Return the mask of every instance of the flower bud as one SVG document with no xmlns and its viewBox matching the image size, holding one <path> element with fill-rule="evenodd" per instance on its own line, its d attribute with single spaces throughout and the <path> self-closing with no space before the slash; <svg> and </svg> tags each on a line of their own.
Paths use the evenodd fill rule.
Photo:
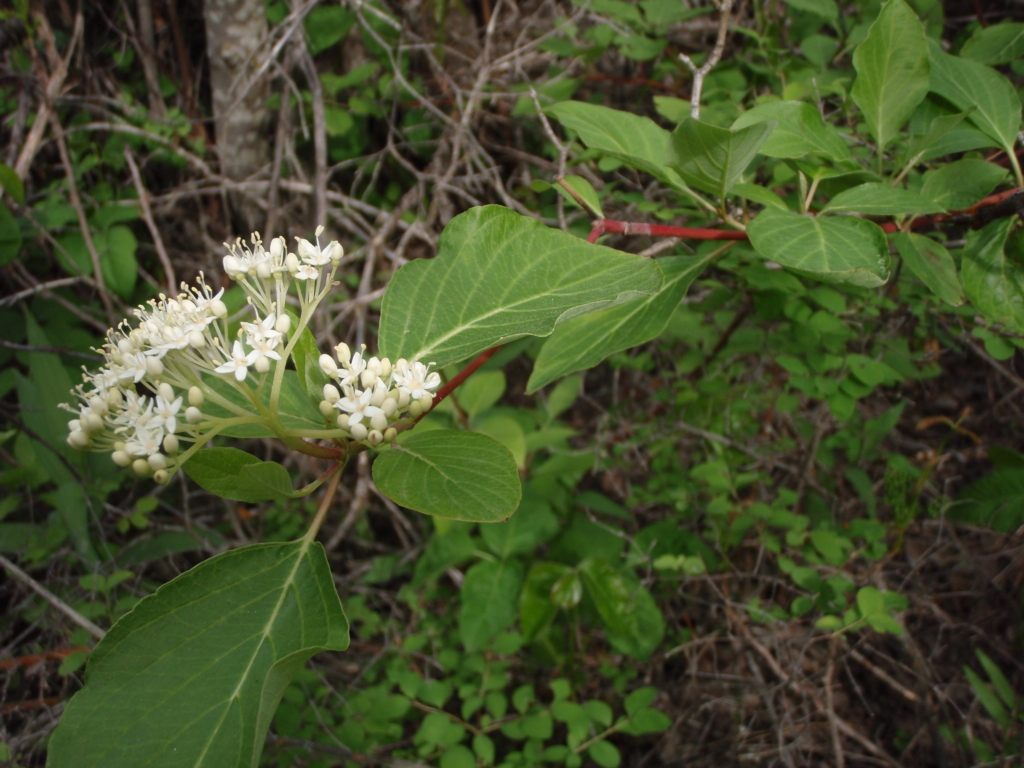
<svg viewBox="0 0 1024 768">
<path fill-rule="evenodd" d="M 400 392 L 399 394 L 398 403 L 399 409 L 405 409 L 409 407 L 410 403 L 410 395 L 406 392 Z"/>
<path fill-rule="evenodd" d="M 346 343 L 342 342 L 335 347 L 335 351 L 338 361 L 343 365 L 348 365 L 351 361 L 351 353 L 350 349 Z"/>
<path fill-rule="evenodd" d="M 203 415 L 199 408 L 193 406 L 186 409 L 185 415 L 187 423 L 194 425 L 199 423 L 203 419 Z"/>
<path fill-rule="evenodd" d="M 337 388 L 331 384 L 326 384 L 323 388 L 323 398 L 332 405 L 337 402 L 341 396 Z"/>
<path fill-rule="evenodd" d="M 385 442 L 392 443 L 396 440 L 398 432 L 395 428 L 391 427 L 384 431 L 383 436 Z"/>
<path fill-rule="evenodd" d="M 181 301 L 181 305 L 184 311 L 190 313 L 196 311 L 197 305 L 190 299 L 186 298 Z M 181 294 L 180 298 L 186 294 Z"/>
<path fill-rule="evenodd" d="M 81 421 L 78 419 L 73 419 L 68 422 L 67 425 L 69 433 L 72 432 L 77 431 L 81 429 Z"/>
<path fill-rule="evenodd" d="M 374 429 L 368 433 L 368 441 L 374 446 L 380 445 L 383 441 L 383 437 L 382 433 L 378 430 Z"/>
<path fill-rule="evenodd" d="M 375 387 L 371 396 L 370 405 L 380 408 L 387 398 L 388 390 L 383 386 L 379 384 Z"/>
<path fill-rule="evenodd" d="M 371 417 L 370 426 L 375 430 L 382 432 L 388 425 L 388 418 L 382 413 L 378 413 Z"/>
<path fill-rule="evenodd" d="M 261 356 L 256 359 L 254 366 L 258 373 L 265 373 L 269 371 L 270 367 L 270 359 L 265 356 Z"/>
<path fill-rule="evenodd" d="M 89 403 L 90 407 L 93 411 L 101 416 L 106 415 L 109 409 L 107 401 L 97 395 L 90 398 Z"/>
<path fill-rule="evenodd" d="M 280 314 L 275 321 L 275 330 L 282 334 L 287 335 L 291 328 L 291 319 L 289 315 L 285 314 Z"/>
<path fill-rule="evenodd" d="M 155 453 L 148 457 L 148 463 L 151 469 L 155 471 L 162 469 L 166 469 L 167 463 L 166 458 L 163 454 Z"/>
<path fill-rule="evenodd" d="M 151 471 L 150 465 L 146 459 L 140 459 L 133 460 L 132 467 L 136 474 L 143 477 L 148 475 Z"/>
<path fill-rule="evenodd" d="M 83 430 L 88 433 L 95 433 L 103 431 L 104 426 L 103 421 L 96 413 L 90 413 L 81 420 L 81 426 Z"/>
<path fill-rule="evenodd" d="M 112 460 L 120 467 L 124 468 L 129 466 L 132 462 L 131 457 L 123 450 L 113 451 L 111 455 Z"/>
<path fill-rule="evenodd" d="M 364 389 L 369 389 L 374 387 L 378 379 L 377 374 L 368 368 L 360 374 L 360 381 Z"/>
<path fill-rule="evenodd" d="M 279 237 L 272 240 L 270 246 L 270 255 L 275 261 L 279 261 L 282 257 L 284 253 L 284 242 L 283 238 Z"/>
<path fill-rule="evenodd" d="M 289 253 L 285 259 L 285 266 L 288 272 L 293 275 L 298 271 L 300 265 L 298 259 L 294 253 Z"/>
<path fill-rule="evenodd" d="M 319 236 L 324 232 L 325 228 L 323 224 L 320 224 L 315 230 L 315 237 L 319 238 Z"/>
<path fill-rule="evenodd" d="M 370 358 L 367 362 L 367 370 L 372 370 L 379 378 L 381 375 L 381 361 L 375 356 Z"/>
<path fill-rule="evenodd" d="M 163 441 L 163 449 L 169 454 L 173 455 L 178 452 L 180 445 L 177 436 L 170 434 L 165 437 Z"/>
<path fill-rule="evenodd" d="M 118 351 L 122 354 L 133 354 L 135 350 L 135 345 L 128 339 L 121 339 L 117 345 Z"/>
<path fill-rule="evenodd" d="M 226 274 L 233 279 L 244 272 L 241 262 L 235 256 L 229 255 L 224 257 L 223 262 L 223 267 Z"/>
<path fill-rule="evenodd" d="M 120 405 L 123 400 L 123 394 L 121 390 L 117 388 L 109 390 L 107 396 L 109 405 L 114 406 Z"/>
<path fill-rule="evenodd" d="M 115 451 L 125 451 L 126 445 L 124 441 L 114 441 L 113 447 Z"/>
<path fill-rule="evenodd" d="M 162 469 L 155 472 L 153 476 L 154 480 L 159 484 L 163 485 L 168 483 L 171 477 L 171 475 L 166 469 Z"/>
<path fill-rule="evenodd" d="M 256 268 L 256 273 L 259 278 L 265 280 L 269 279 L 272 275 L 271 265 L 266 261 L 261 261 Z"/>
<path fill-rule="evenodd" d="M 421 407 L 424 412 L 429 411 L 432 406 L 433 402 L 433 396 L 430 394 L 424 394 L 419 400 Z"/>
<path fill-rule="evenodd" d="M 368 430 L 364 424 L 361 422 L 350 426 L 350 430 L 354 439 L 358 441 L 365 440 L 368 434 Z"/>
<path fill-rule="evenodd" d="M 381 407 L 385 416 L 390 418 L 392 416 L 398 411 L 398 404 L 396 400 L 388 396 L 380 407 Z"/>
<path fill-rule="evenodd" d="M 334 241 L 328 246 L 331 261 L 336 264 L 344 257 L 344 249 L 338 241 Z"/>
<path fill-rule="evenodd" d="M 337 375 L 337 371 L 338 369 L 337 364 L 331 356 L 327 354 L 322 354 L 319 359 L 319 365 L 322 371 L 327 375 L 332 377 Z"/>
<path fill-rule="evenodd" d="M 423 413 L 423 409 L 418 400 L 413 402 L 409 404 L 408 409 L 409 414 L 412 418 L 416 418 Z"/>
<path fill-rule="evenodd" d="M 380 363 L 381 369 L 379 374 L 382 378 L 387 379 L 391 374 L 393 370 L 392 364 L 389 359 L 385 357 L 381 359 Z"/>
<path fill-rule="evenodd" d="M 226 304 L 221 300 L 215 299 L 210 302 L 209 306 L 211 312 L 216 318 L 222 319 L 227 316 L 228 312 Z"/>
<path fill-rule="evenodd" d="M 89 438 L 85 431 L 80 429 L 70 433 L 67 439 L 68 444 L 72 447 L 79 450 L 83 450 L 89 446 Z"/>
<path fill-rule="evenodd" d="M 337 416 L 337 425 L 342 429 L 347 429 L 349 424 L 349 415 L 346 413 L 342 413 Z"/>
<path fill-rule="evenodd" d="M 204 404 L 205 397 L 201 389 L 197 386 L 193 386 L 189 388 L 188 397 L 188 401 L 191 406 L 200 407 Z"/>
<path fill-rule="evenodd" d="M 319 406 L 318 406 L 321 413 L 325 418 L 331 418 L 331 417 L 335 411 L 334 407 L 331 402 L 326 399 L 320 401 Z"/>
<path fill-rule="evenodd" d="M 160 383 L 157 389 L 158 394 L 167 401 L 174 401 L 174 390 L 170 385 L 165 382 L 164 383 Z"/>
<path fill-rule="evenodd" d="M 164 366 L 161 360 L 153 356 L 148 356 L 146 359 L 146 365 L 147 373 L 154 378 L 161 376 L 164 370 Z"/>
<path fill-rule="evenodd" d="M 197 330 L 192 330 L 188 336 L 188 344 L 194 349 L 200 349 L 204 347 L 206 342 L 203 333 Z"/>
</svg>

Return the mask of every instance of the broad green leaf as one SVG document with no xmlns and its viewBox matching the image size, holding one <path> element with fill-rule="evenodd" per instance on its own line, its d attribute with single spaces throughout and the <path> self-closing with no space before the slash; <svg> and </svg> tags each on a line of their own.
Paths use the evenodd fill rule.
<svg viewBox="0 0 1024 768">
<path fill-rule="evenodd" d="M 635 658 L 644 659 L 658 646 L 664 634 L 664 619 L 649 592 L 630 574 L 618 571 L 601 558 L 589 557 L 580 562 L 578 570 L 582 577 L 587 592 L 605 625 L 609 640 L 616 649 L 629 654 Z"/>
<path fill-rule="evenodd" d="M 474 430 L 492 438 L 508 449 L 512 455 L 520 469 L 525 469 L 528 449 L 524 432 L 522 427 L 516 419 L 508 415 L 498 413 L 498 414 L 487 415 L 473 425 Z"/>
<path fill-rule="evenodd" d="M 504 372 L 500 370 L 479 371 L 466 380 L 457 390 L 458 403 L 471 418 L 490 408 L 500 400 L 506 389 L 506 378 Z"/>
<path fill-rule="evenodd" d="M 972 668 L 965 665 L 964 671 L 970 685 L 978 699 L 989 714 L 1003 730 L 1008 730 L 1012 724 L 1011 717 L 997 696 Z"/>
<path fill-rule="evenodd" d="M 778 194 L 768 188 L 755 184 L 743 183 L 739 183 L 732 187 L 731 194 L 740 196 L 751 201 L 767 207 L 773 207 L 783 210 L 788 210 L 786 204 Z"/>
<path fill-rule="evenodd" d="M 785 0 L 786 5 L 798 10 L 812 13 L 820 17 L 833 22 L 837 20 L 839 16 L 839 8 L 834 0 Z"/>
<path fill-rule="evenodd" d="M 687 184 L 722 198 L 738 180 L 776 125 L 776 121 L 763 121 L 738 130 L 715 127 L 692 119 L 683 120 L 672 133 L 666 162 L 683 178 Z"/>
<path fill-rule="evenodd" d="M 930 238 L 914 233 L 895 233 L 893 239 L 907 267 L 916 276 L 943 301 L 953 306 L 961 306 L 966 299 L 959 279 L 954 261 L 948 252 L 941 244 Z"/>
<path fill-rule="evenodd" d="M 399 504 L 426 514 L 475 522 L 499 522 L 508 519 L 520 502 L 521 486 L 515 461 L 508 449 L 491 438 L 479 433 L 453 430 L 434 430 L 412 435 L 401 443 L 394 444 L 377 458 L 372 467 L 373 478 L 380 491 Z"/>
<path fill-rule="evenodd" d="M 981 478 L 963 489 L 957 498 L 957 503 L 950 508 L 950 519 L 966 521 L 991 528 L 999 532 L 1009 532 L 1014 531 L 1024 524 L 1024 472 L 1020 469 L 999 469 Z"/>
<path fill-rule="evenodd" d="M 960 56 L 986 65 L 995 66 L 1008 63 L 1024 54 L 1024 23 L 1005 22 L 976 30 L 974 34 L 963 46 L 960 52 Z"/>
<path fill-rule="evenodd" d="M 679 183 L 678 176 L 665 166 L 665 158 L 668 150 L 670 133 L 648 118 L 628 112 L 577 101 L 566 101 L 545 108 L 545 113 L 553 117 L 566 127 L 576 132 L 587 147 L 601 151 L 604 155 L 615 158 L 632 167 L 646 172 L 664 181 Z"/>
<path fill-rule="evenodd" d="M 1001 166 L 978 159 L 963 159 L 940 166 L 937 170 L 925 172 L 921 193 L 947 209 L 953 211 L 965 209 L 976 203 L 992 192 L 995 188 L 1007 175 L 1007 170 Z"/>
<path fill-rule="evenodd" d="M 863 287 L 876 287 L 885 283 L 889 276 L 889 253 L 884 231 L 874 223 L 854 217 L 811 217 L 769 208 L 761 212 L 750 224 L 747 231 L 754 248 L 763 256 L 799 273 L 825 281 L 851 284 Z"/>
<path fill-rule="evenodd" d="M 138 264 L 136 259 L 137 241 L 131 229 L 122 225 L 112 226 L 103 233 L 93 234 L 94 243 L 98 251 L 106 285 L 123 299 L 129 300 L 133 294 L 138 274 Z"/>
<path fill-rule="evenodd" d="M 867 183 L 846 190 L 833 197 L 821 212 L 852 212 L 873 215 L 922 215 L 946 212 L 944 208 L 922 194 L 894 187 L 884 183 Z"/>
<path fill-rule="evenodd" d="M 286 543 L 258 544 L 225 552 L 201 563 L 148 596 L 113 626 L 91 655 L 84 689 L 73 697 L 48 745 L 49 768 L 257 768 L 268 728 L 285 688 L 310 657 L 323 650 L 344 650 L 348 645 L 348 626 L 322 546 L 309 540 Z"/>
<path fill-rule="evenodd" d="M 517 560 L 478 562 L 467 571 L 460 595 L 459 634 L 463 644 L 468 652 L 482 651 L 489 642 L 511 626 L 516 617 L 516 603 L 523 581 L 522 567 Z"/>
<path fill-rule="evenodd" d="M 519 600 L 519 609 L 520 625 L 524 638 L 531 640 L 554 618 L 558 610 L 551 599 L 551 591 L 555 583 L 571 570 L 563 564 L 544 562 L 534 562 L 527 576 Z"/>
<path fill-rule="evenodd" d="M 912 136 L 905 153 L 905 157 L 909 159 L 917 158 L 926 160 L 934 154 L 928 151 L 933 149 L 962 122 L 973 109 L 950 115 L 939 115 L 932 120 L 926 132 L 916 133 Z M 949 154 L 953 151 L 941 152 L 941 146 L 938 151 L 942 154 Z M 977 133 L 975 129 L 968 129 Z M 930 103 L 929 99 L 924 103 Z"/>
<path fill-rule="evenodd" d="M 574 175 L 569 175 L 562 178 L 589 208 L 591 212 L 600 218 L 604 217 L 601 207 L 599 196 L 587 179 Z M 559 193 L 575 206 L 580 207 L 578 202 L 560 185 L 554 185 Z"/>
<path fill-rule="evenodd" d="M 207 491 L 227 499 L 251 503 L 294 496 L 291 479 L 286 469 L 276 462 L 263 461 L 244 451 L 228 447 L 212 447 L 199 450 L 182 466 L 187 475 Z"/>
<path fill-rule="evenodd" d="M 568 610 L 578 605 L 582 598 L 583 588 L 577 571 L 571 571 L 557 580 L 551 588 L 551 601 L 558 608 L 562 610 Z"/>
<path fill-rule="evenodd" d="M 617 768 L 621 762 L 621 756 L 618 749 L 611 742 L 604 740 L 600 740 L 591 745 L 588 749 L 588 754 L 593 761 L 603 768 Z"/>
<path fill-rule="evenodd" d="M 549 424 L 571 406 L 579 398 L 582 377 L 577 375 L 567 377 L 561 380 L 548 394 L 544 409 L 547 423 Z"/>
<path fill-rule="evenodd" d="M 967 296 L 975 307 L 991 321 L 1002 323 L 1015 332 L 1024 334 L 1024 232 L 1018 230 L 1010 234 L 1015 220 L 1008 218 L 992 222 L 979 231 L 969 233 L 963 252 L 961 270 L 961 276 Z"/>
<path fill-rule="evenodd" d="M 319 365 L 320 352 L 317 346 L 315 338 L 311 330 L 307 326 L 299 336 L 293 348 L 292 355 L 299 385 L 311 399 L 319 402 L 322 398 L 324 385 L 329 383 L 329 379 Z M 296 327 L 297 318 L 292 317 L 292 328 Z"/>
<path fill-rule="evenodd" d="M 13 201 L 19 205 L 24 206 L 25 202 L 25 196 L 24 183 L 11 166 L 0 163 L 0 187 L 10 196 Z"/>
<path fill-rule="evenodd" d="M 482 526 L 479 531 L 484 541 L 493 553 L 503 559 L 522 554 L 529 553 L 552 538 L 559 531 L 559 523 L 549 504 L 541 498 L 531 495 L 526 495 L 513 516 L 506 522 Z"/>
<path fill-rule="evenodd" d="M 558 322 L 657 291 L 663 279 L 659 267 L 649 259 L 592 244 L 502 207 L 494 205 L 474 208 L 452 219 L 440 237 L 438 256 L 432 259 L 419 259 L 404 265 L 390 281 L 383 302 L 379 337 L 381 353 L 393 360 L 403 358 L 436 363 L 440 367 L 526 335 L 547 336 Z"/>
<path fill-rule="evenodd" d="M 296 371 L 286 370 L 283 377 L 278 406 L 278 415 L 283 426 L 288 429 L 325 429 L 325 421 L 303 388 Z M 253 406 L 249 399 L 235 387 L 233 377 L 229 375 L 224 377 L 205 375 L 204 382 L 221 397 L 248 412 L 252 412 Z M 258 424 L 232 426 L 219 433 L 231 437 L 274 437 L 274 432 Z M 218 404 L 212 397 L 208 397 L 202 412 L 214 417 L 225 418 L 236 416 L 234 412 Z M 268 406 L 271 392 L 269 381 L 260 392 L 262 402 Z M 250 376 L 245 383 L 254 388 L 259 379 Z M 267 373 L 269 380 L 273 373 Z"/>
<path fill-rule="evenodd" d="M 833 127 L 824 123 L 820 114 L 811 104 L 797 101 L 777 101 L 759 105 L 741 114 L 732 125 L 734 131 L 765 121 L 774 121 L 778 124 L 758 150 L 762 154 L 773 157 L 796 158 L 811 152 L 837 160 L 842 160 L 850 157 L 850 152 L 846 144 Z"/>
<path fill-rule="evenodd" d="M 14 260 L 20 252 L 22 243 L 21 231 L 17 221 L 6 206 L 0 202 L 0 267 Z"/>
<path fill-rule="evenodd" d="M 994 140 L 1005 150 L 1012 153 L 1021 119 L 1021 103 L 1011 82 L 998 72 L 980 63 L 946 54 L 934 41 L 930 47 L 931 76 L 929 89 L 948 101 L 962 111 L 977 107 L 967 118 L 984 133 Z"/>
<path fill-rule="evenodd" d="M 866 618 L 873 615 L 885 612 L 884 599 L 881 592 L 876 588 L 872 586 L 865 586 L 858 590 L 857 597 L 857 605 L 862 615 Z"/>
<path fill-rule="evenodd" d="M 590 368 L 616 352 L 642 344 L 658 336 L 664 329 L 689 286 L 708 264 L 710 256 L 698 257 L 668 257 L 659 260 L 666 278 L 662 289 L 656 294 L 570 320 L 560 324 L 545 342 L 537 358 L 526 391 L 532 393 L 554 380 L 569 373 Z"/>
<path fill-rule="evenodd" d="M 924 29 L 917 16 L 904 0 L 888 0 L 864 40 L 854 52 L 853 61 L 857 76 L 850 94 L 863 113 L 869 131 L 875 138 L 880 150 L 884 149 L 929 91 L 929 54 Z"/>
<path fill-rule="evenodd" d="M 314 7 L 304 18 L 303 23 L 307 37 L 310 54 L 315 55 L 337 43 L 346 36 L 356 21 L 356 13 L 350 9 L 334 5 Z"/>
</svg>

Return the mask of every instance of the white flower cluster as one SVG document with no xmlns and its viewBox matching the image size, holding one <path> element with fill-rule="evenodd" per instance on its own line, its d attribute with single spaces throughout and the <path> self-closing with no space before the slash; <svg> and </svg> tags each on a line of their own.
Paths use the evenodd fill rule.
<svg viewBox="0 0 1024 768">
<path fill-rule="evenodd" d="M 407 416 L 414 418 L 430 408 L 434 392 L 441 384 L 440 374 L 429 371 L 430 365 L 399 359 L 393 366 L 388 358 L 365 357 L 365 346 L 353 354 L 347 345 L 343 343 L 335 347 L 336 359 L 327 353 L 320 356 L 319 364 L 322 371 L 340 385 L 328 384 L 324 386 L 320 410 L 327 419 L 339 410 L 336 421 L 340 428 L 348 431 L 355 440 L 365 440 L 376 446 L 385 441 L 393 442 L 398 430 L 388 425 Z"/>
<path fill-rule="evenodd" d="M 298 238 L 297 253 L 286 253 L 284 238 L 274 239 L 268 252 L 255 232 L 251 247 L 238 239 L 224 259 L 225 272 L 243 288 L 256 315 L 256 322 L 242 322 L 238 338 L 229 343 L 223 290 L 214 293 L 200 275 L 197 288 L 182 284 L 183 292 L 173 299 L 163 295 L 134 311 L 139 324 L 134 328 L 126 321 L 108 332 L 107 341 L 99 351 L 106 361 L 98 371 L 84 373 L 83 382 L 72 392 L 78 404 L 62 406 L 76 415 L 69 423 L 68 444 L 77 449 L 110 452 L 117 465 L 133 468 L 138 475 L 153 475 L 158 482 L 167 482 L 184 456 L 181 442 L 202 445 L 220 420 L 202 413 L 204 402 L 212 401 L 235 416 L 251 415 L 210 387 L 204 376 L 233 380 L 241 389 L 252 367 L 259 376 L 269 372 L 273 362 L 285 365 L 291 345 L 282 346 L 291 329 L 291 318 L 282 311 L 290 284 L 295 283 L 303 313 L 327 294 L 344 249 L 335 241 L 324 247 Z M 186 398 L 189 405 L 180 413 Z"/>
</svg>

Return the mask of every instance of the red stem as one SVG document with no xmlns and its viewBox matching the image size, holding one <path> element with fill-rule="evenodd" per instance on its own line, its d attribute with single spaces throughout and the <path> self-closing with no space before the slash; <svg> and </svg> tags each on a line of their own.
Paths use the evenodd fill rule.
<svg viewBox="0 0 1024 768">
<path fill-rule="evenodd" d="M 32 666 L 44 660 L 62 660 L 73 653 L 80 652 L 91 652 L 90 648 L 78 646 L 54 651 L 45 652 L 38 654 L 9 659 L 0 660 L 0 670 L 3 670 L 18 666 Z"/>
<path fill-rule="evenodd" d="M 481 353 L 470 363 L 455 376 L 450 380 L 434 395 L 431 406 L 431 410 L 440 402 L 448 396 L 462 383 L 485 363 L 500 349 L 502 345 L 500 345 L 489 349 Z M 419 422 L 428 411 L 426 411 L 414 420 L 414 424 Z"/>
</svg>

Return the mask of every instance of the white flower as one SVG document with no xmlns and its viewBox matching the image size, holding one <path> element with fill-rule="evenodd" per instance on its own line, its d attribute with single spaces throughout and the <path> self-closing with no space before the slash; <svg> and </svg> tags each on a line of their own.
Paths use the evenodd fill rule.
<svg viewBox="0 0 1024 768">
<path fill-rule="evenodd" d="M 170 402 L 162 396 L 157 396 L 154 411 L 154 418 L 151 423 L 159 422 L 166 431 L 168 433 L 172 434 L 177 431 L 177 423 L 176 418 L 184 399 L 181 396 Z"/>
<path fill-rule="evenodd" d="M 261 358 L 267 358 L 280 361 L 281 357 L 274 349 L 277 345 L 279 338 L 268 339 L 261 336 L 256 336 L 249 339 L 249 344 L 252 348 L 252 352 L 249 353 L 248 357 L 250 364 L 254 364 Z"/>
<path fill-rule="evenodd" d="M 352 355 L 351 360 L 346 364 L 343 360 L 342 362 L 346 369 L 346 373 L 340 376 L 340 384 L 344 387 L 353 385 L 358 382 L 360 376 L 366 369 L 368 363 L 364 360 L 361 352 L 357 352 Z"/>
<path fill-rule="evenodd" d="M 215 368 L 215 372 L 225 374 L 233 374 L 238 382 L 244 381 L 247 374 L 247 367 L 252 364 L 244 350 L 241 342 L 236 340 L 234 343 L 232 351 L 232 358 L 223 364 Z"/>
<path fill-rule="evenodd" d="M 365 418 L 369 421 L 375 415 L 384 412 L 379 408 L 370 404 L 373 394 L 373 390 L 360 391 L 348 389 L 345 396 L 336 403 L 335 407 L 349 414 L 348 426 L 350 427 L 357 424 Z"/>
<path fill-rule="evenodd" d="M 241 326 L 248 336 L 248 342 L 250 346 L 255 346 L 254 340 L 260 339 L 271 342 L 271 349 L 275 348 L 282 335 L 275 327 L 277 316 L 272 312 L 268 316 L 258 323 L 250 323 L 242 322 Z"/>
<path fill-rule="evenodd" d="M 314 267 L 305 264 L 300 266 L 299 266 L 294 275 L 296 280 L 315 280 L 319 278 L 320 274 L 320 270 Z"/>
<path fill-rule="evenodd" d="M 141 381 L 148 373 L 146 354 L 140 353 L 136 355 L 128 354 L 122 356 L 122 370 L 119 378 L 123 380 L 130 379 L 137 383 Z"/>
<path fill-rule="evenodd" d="M 425 395 L 430 393 L 442 383 L 438 372 L 429 372 L 429 366 L 418 362 L 406 363 L 395 368 L 393 375 L 399 391 L 414 400 L 419 399 Z"/>
<path fill-rule="evenodd" d="M 138 428 L 132 438 L 126 442 L 125 451 L 132 456 L 143 456 L 147 457 L 160 451 L 163 438 L 162 430 L 158 428 L 151 429 L 147 428 Z"/>
</svg>

